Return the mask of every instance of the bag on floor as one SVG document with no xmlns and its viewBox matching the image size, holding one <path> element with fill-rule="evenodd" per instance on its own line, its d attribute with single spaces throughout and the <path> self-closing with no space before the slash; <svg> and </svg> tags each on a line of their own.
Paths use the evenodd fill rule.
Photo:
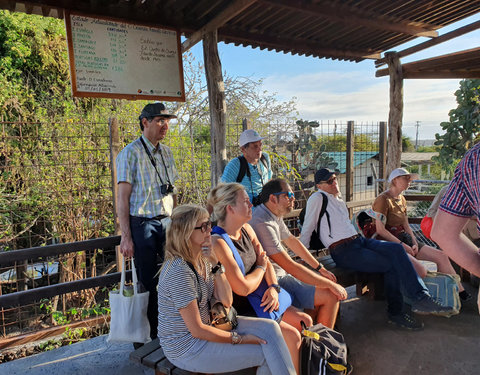
<svg viewBox="0 0 480 375">
<path fill-rule="evenodd" d="M 366 238 L 377 238 L 376 227 L 376 220 L 381 220 L 386 225 L 386 218 L 383 214 L 373 211 L 373 209 L 365 209 L 359 211 L 353 215 L 351 221 L 354 227 L 360 235 Z"/>
<path fill-rule="evenodd" d="M 439 303 L 443 306 L 451 308 L 451 312 L 448 316 L 456 315 L 460 312 L 461 304 L 459 295 L 458 282 L 460 282 L 460 277 L 457 275 L 453 275 L 436 272 L 427 272 L 427 276 L 423 280 L 428 289 L 431 296 Z"/>
<path fill-rule="evenodd" d="M 330 375 L 351 374 L 353 368 L 347 361 L 347 347 L 342 334 L 321 324 L 306 328 L 302 320 L 302 342 L 300 352 L 300 371 L 301 375 Z"/>
<path fill-rule="evenodd" d="M 147 316 L 147 311 L 149 292 L 138 293 L 138 281 L 134 262 L 132 257 L 131 262 L 133 286 L 133 291 L 129 293 L 125 288 L 125 258 L 123 261 L 123 267 L 121 277 L 120 290 L 109 292 L 109 297 L 111 313 L 110 330 L 107 340 L 108 343 L 113 342 L 130 342 L 145 343 L 150 341 L 150 325 Z"/>
</svg>

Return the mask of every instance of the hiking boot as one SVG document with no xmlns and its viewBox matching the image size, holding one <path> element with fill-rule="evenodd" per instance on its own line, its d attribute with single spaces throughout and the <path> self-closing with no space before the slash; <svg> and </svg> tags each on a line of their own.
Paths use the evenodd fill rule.
<svg viewBox="0 0 480 375">
<path fill-rule="evenodd" d="M 405 313 L 401 313 L 397 315 L 389 315 L 388 323 L 393 325 L 399 328 L 409 330 L 415 331 L 422 330 L 424 326 L 423 322 L 417 320 L 413 314 Z"/>
<path fill-rule="evenodd" d="M 419 314 L 426 315 L 430 314 L 434 315 L 443 316 L 450 316 L 453 310 L 449 307 L 445 307 L 440 304 L 434 300 L 430 295 L 426 295 L 412 305 L 412 312 Z"/>
<path fill-rule="evenodd" d="M 466 302 L 472 300 L 472 295 L 465 290 L 463 290 L 463 291 L 459 293 L 460 298 L 462 302 Z"/>
</svg>

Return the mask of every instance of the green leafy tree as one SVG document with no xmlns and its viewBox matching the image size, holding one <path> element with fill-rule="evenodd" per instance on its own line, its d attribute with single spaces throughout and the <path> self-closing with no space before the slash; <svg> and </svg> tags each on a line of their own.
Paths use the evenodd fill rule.
<svg viewBox="0 0 480 375">
<path fill-rule="evenodd" d="M 406 136 L 402 136 L 402 152 L 414 152 L 415 149 L 411 139 L 410 138 Z"/>
<path fill-rule="evenodd" d="M 437 133 L 435 145 L 442 146 L 440 153 L 437 159 L 442 165 L 446 169 L 452 170 L 465 153 L 476 141 L 480 136 L 480 102 L 479 98 L 480 92 L 480 79 L 465 79 L 460 82 L 460 87 L 455 93 L 456 99 L 458 106 L 449 112 L 449 121 L 440 124 L 445 133 L 441 135 Z"/>
</svg>

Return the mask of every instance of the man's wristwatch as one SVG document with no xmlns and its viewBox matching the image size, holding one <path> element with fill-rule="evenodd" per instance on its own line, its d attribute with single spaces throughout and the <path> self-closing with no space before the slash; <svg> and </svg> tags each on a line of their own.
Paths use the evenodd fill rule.
<svg viewBox="0 0 480 375">
<path fill-rule="evenodd" d="M 280 293 L 281 289 L 280 285 L 276 284 L 272 284 L 268 286 L 270 287 L 268 288 L 272 288 L 276 290 L 278 292 L 276 293 Z"/>
<path fill-rule="evenodd" d="M 231 342 L 233 345 L 240 344 L 242 340 L 242 336 L 239 335 L 238 332 L 234 331 L 231 331 Z"/>
<path fill-rule="evenodd" d="M 211 271 L 215 276 L 218 272 L 218 274 L 223 274 L 225 271 L 225 269 L 223 265 L 219 261 L 214 267 L 213 266 Z"/>
<path fill-rule="evenodd" d="M 320 264 L 315 268 L 316 271 L 320 271 L 323 267 L 322 263 L 318 263 Z"/>
</svg>

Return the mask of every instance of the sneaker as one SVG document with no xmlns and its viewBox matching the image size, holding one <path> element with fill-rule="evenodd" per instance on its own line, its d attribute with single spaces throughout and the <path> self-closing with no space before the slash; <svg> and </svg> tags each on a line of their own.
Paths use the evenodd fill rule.
<svg viewBox="0 0 480 375">
<path fill-rule="evenodd" d="M 465 290 L 463 290 L 463 291 L 459 293 L 460 298 L 462 302 L 466 302 L 472 300 L 472 295 Z"/>
<path fill-rule="evenodd" d="M 412 304 L 412 312 L 419 314 L 425 315 L 429 314 L 443 316 L 450 316 L 452 311 L 450 307 L 445 307 L 440 304 L 434 300 L 431 296 L 426 295 Z"/>
<path fill-rule="evenodd" d="M 399 328 L 409 330 L 415 331 L 422 330 L 424 326 L 423 322 L 417 320 L 412 314 L 406 313 L 402 313 L 397 315 L 389 315 L 388 323 L 389 323 Z"/>
</svg>

